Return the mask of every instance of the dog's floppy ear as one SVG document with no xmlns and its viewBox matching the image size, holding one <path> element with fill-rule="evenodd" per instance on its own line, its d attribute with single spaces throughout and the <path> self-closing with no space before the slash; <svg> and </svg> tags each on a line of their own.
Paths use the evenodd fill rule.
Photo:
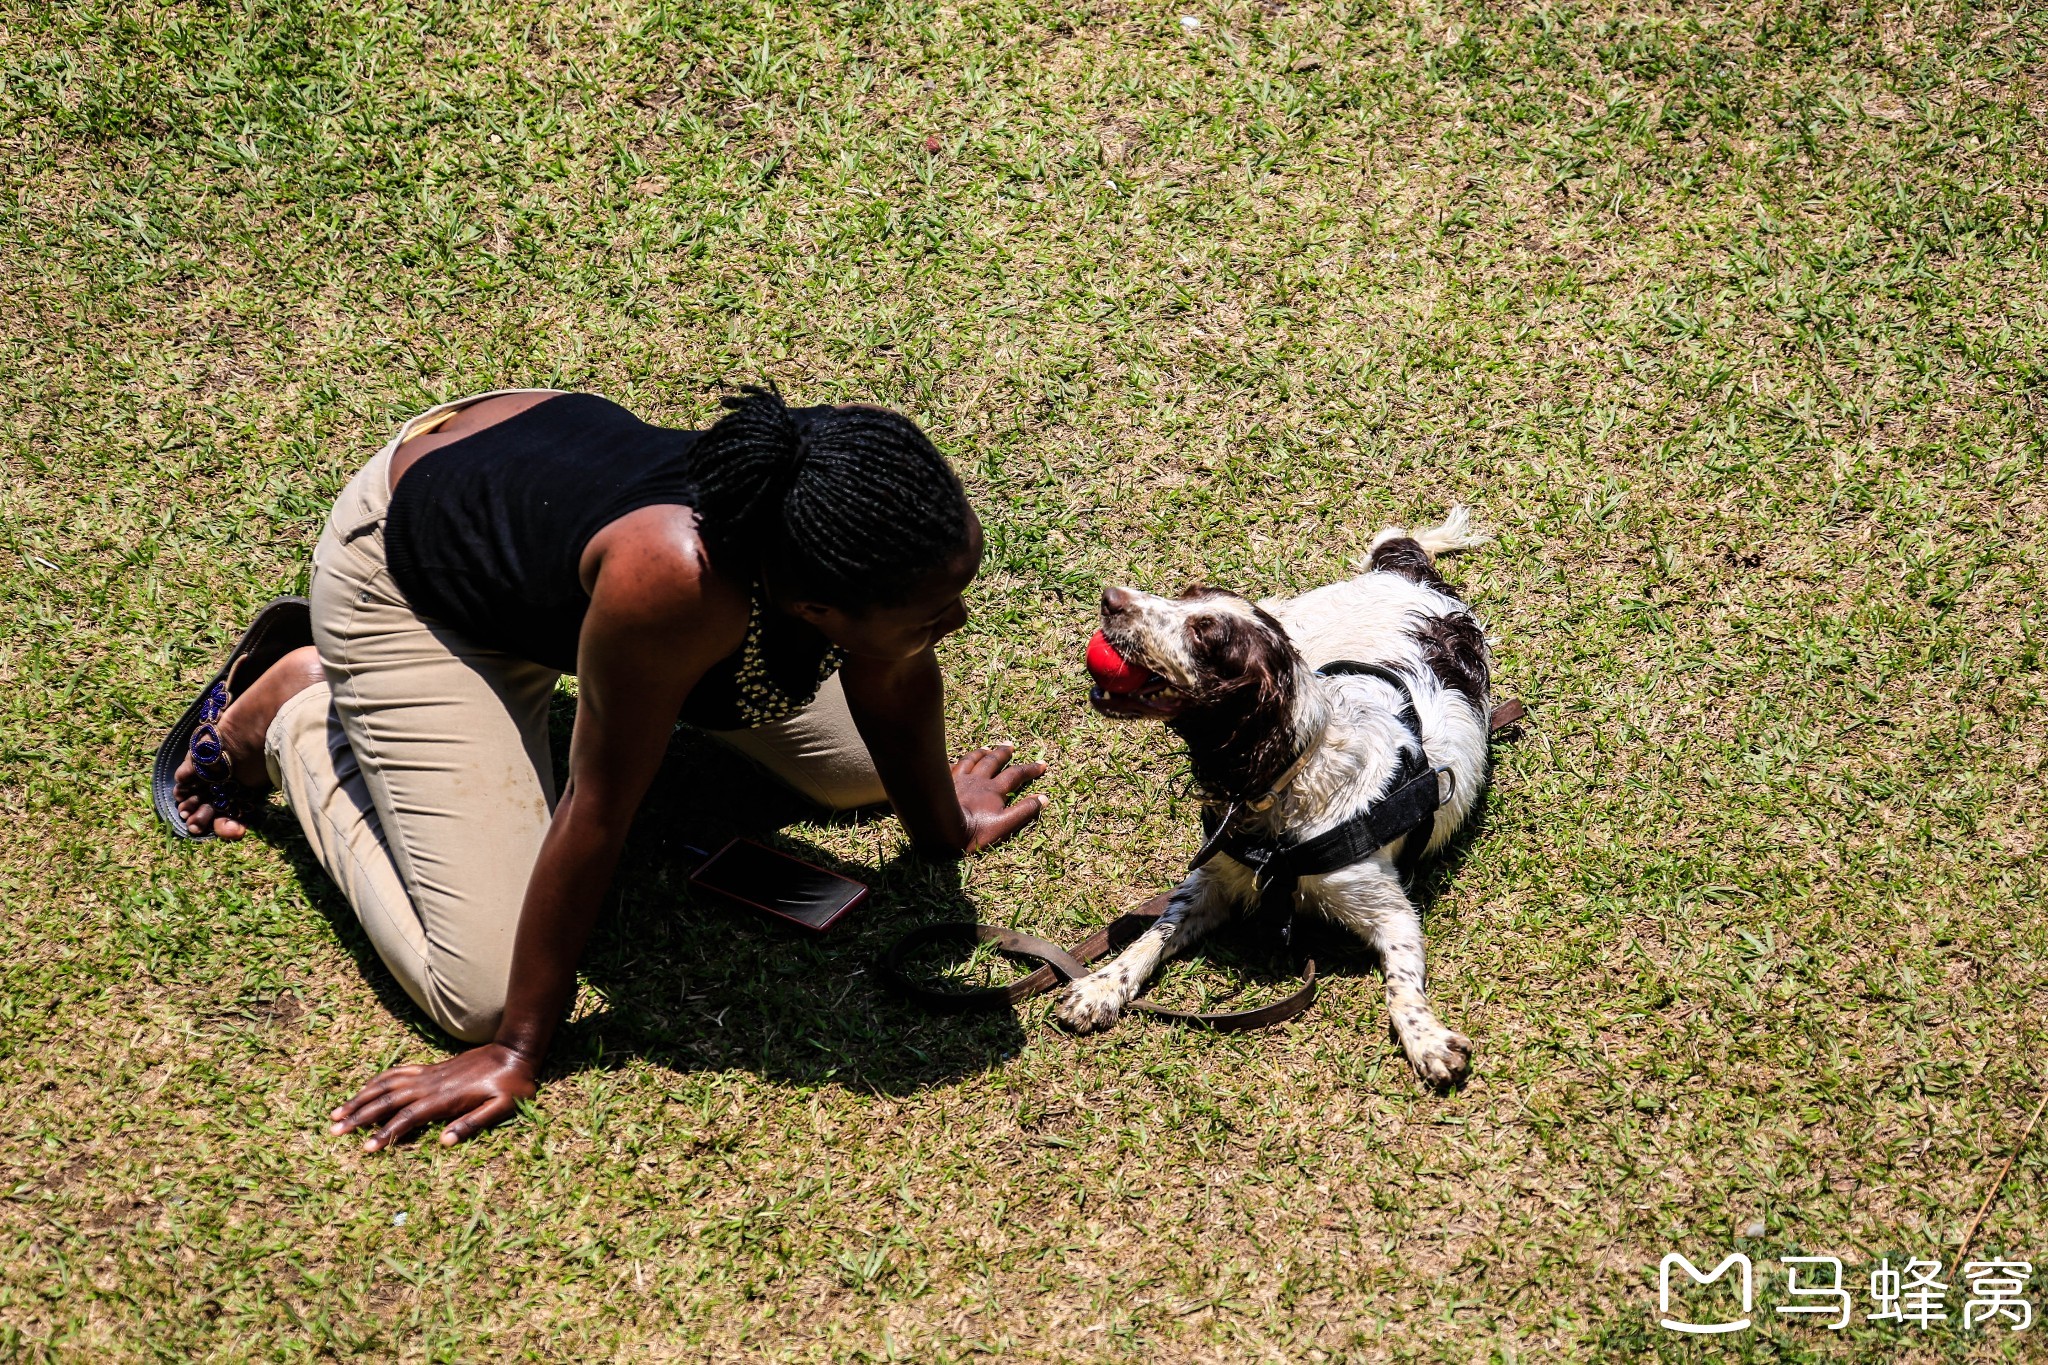
<svg viewBox="0 0 2048 1365">
<path fill-rule="evenodd" d="M 1301 657 L 1277 620 L 1248 602 L 1238 609 L 1196 613 L 1188 622 L 1188 644 L 1209 687 L 1191 709 L 1170 723 L 1187 740 L 1196 780 L 1212 792 L 1241 794 L 1269 783 L 1294 759 L 1297 742 L 1289 723 L 1301 686 Z"/>
<path fill-rule="evenodd" d="M 1298 686 L 1297 674 L 1301 664 L 1300 657 L 1282 625 L 1268 613 L 1254 605 L 1252 609 L 1253 621 L 1242 623 L 1241 633 L 1245 640 L 1247 654 L 1246 671 L 1258 676 L 1262 702 L 1282 706 L 1293 703 Z"/>
<path fill-rule="evenodd" d="M 1234 611 L 1197 614 L 1190 622 L 1191 645 L 1217 683 L 1219 693 L 1252 692 L 1255 708 L 1290 703 L 1296 691 L 1299 657 L 1279 622 L 1260 608 L 1249 604 L 1249 614 Z"/>
</svg>

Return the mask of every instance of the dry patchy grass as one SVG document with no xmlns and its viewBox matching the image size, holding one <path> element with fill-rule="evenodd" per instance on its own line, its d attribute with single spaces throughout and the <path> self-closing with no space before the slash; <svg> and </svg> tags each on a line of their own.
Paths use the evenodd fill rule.
<svg viewBox="0 0 2048 1365">
<path fill-rule="evenodd" d="M 1321 5 L 563 3 L 155 1 L 0 6 L 0 139 L 14 172 L 0 201 L 0 342 L 15 401 L 0 407 L 0 897 L 0 1350 L 32 1358 L 1345 1359 L 2022 1359 L 2031 1336 L 1822 1329 L 1776 1317 L 1710 1352 L 1653 1326 L 1660 1255 L 1945 1255 L 2040 1091 L 2044 982 L 2040 871 L 2044 37 L 2037 12 L 1960 7 Z M 913 411 L 960 461 L 991 531 L 975 624 L 947 647 L 957 737 L 1013 737 L 1052 762 L 1053 812 L 1029 838 L 955 872 L 900 858 L 894 826 L 789 826 L 785 838 L 862 870 L 880 895 L 852 933 L 805 945 L 685 895 L 678 844 L 730 826 L 737 771 L 685 736 L 642 824 L 540 1109 L 478 1144 L 362 1157 L 318 1117 L 379 1064 L 437 1052 L 287 828 L 235 848 L 172 846 L 147 820 L 144 756 L 249 607 L 292 583 L 331 496 L 401 416 L 441 398 L 515 382 L 591 388 L 673 421 L 702 421 L 719 386 L 767 374 L 806 399 L 869 397 Z M 1104 580 L 1292 591 L 1342 574 L 1375 530 L 1457 501 L 1501 535 L 1456 570 L 1495 630 L 1504 688 L 1535 707 L 1528 739 L 1505 752 L 1483 830 L 1434 887 L 1428 926 L 1442 1011 L 1481 1043 L 1477 1080 L 1451 1099 L 1420 1093 L 1387 1038 L 1372 964 L 1335 943 L 1319 1007 L 1285 1031 L 1218 1039 L 1134 1023 L 1085 1042 L 1020 1019 L 929 1019 L 886 998 L 866 970 L 878 945 L 919 918 L 970 912 L 1071 939 L 1170 879 L 1193 845 L 1194 814 L 1167 738 L 1086 714 L 1074 661 Z M 2013 1169 L 1978 1246 L 2048 1255 L 2039 1143 Z M 1247 944 L 1239 957 L 1175 968 L 1171 989 L 1269 988 L 1288 965 Z"/>
</svg>

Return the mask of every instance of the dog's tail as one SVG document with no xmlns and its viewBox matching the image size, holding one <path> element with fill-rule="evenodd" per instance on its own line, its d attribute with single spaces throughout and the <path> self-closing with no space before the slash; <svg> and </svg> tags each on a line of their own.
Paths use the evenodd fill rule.
<svg viewBox="0 0 2048 1365">
<path fill-rule="evenodd" d="M 1478 547 L 1490 543 L 1492 536 L 1473 527 L 1468 509 L 1461 505 L 1452 508 L 1440 525 L 1411 533 L 1400 527 L 1387 527 L 1376 536 L 1369 547 L 1368 566 L 1372 570 L 1389 569 L 1400 573 L 1404 566 L 1400 561 L 1422 560 L 1420 567 L 1433 566 L 1435 556 Z"/>
</svg>

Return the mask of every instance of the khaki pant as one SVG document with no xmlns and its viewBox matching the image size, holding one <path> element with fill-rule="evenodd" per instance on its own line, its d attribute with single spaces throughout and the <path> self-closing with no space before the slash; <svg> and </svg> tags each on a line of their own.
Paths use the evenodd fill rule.
<svg viewBox="0 0 2048 1365">
<path fill-rule="evenodd" d="M 526 886 L 555 801 L 546 717 L 558 674 L 484 646 L 416 616 L 389 576 L 382 540 L 392 454 L 406 436 L 489 394 L 434 408 L 409 422 L 342 492 L 313 555 L 311 621 L 327 684 L 305 689 L 280 709 L 266 736 L 267 763 L 323 867 L 343 891 L 381 957 L 411 998 L 448 1032 L 465 1041 L 485 1041 L 494 1034 L 506 996 L 513 943 Z M 886 799 L 835 676 L 804 711 L 774 725 L 718 736 L 823 806 L 842 810 Z"/>
</svg>

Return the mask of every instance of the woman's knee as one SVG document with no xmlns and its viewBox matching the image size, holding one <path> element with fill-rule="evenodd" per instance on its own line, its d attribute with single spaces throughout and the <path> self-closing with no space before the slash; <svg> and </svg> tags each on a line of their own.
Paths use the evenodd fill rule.
<svg viewBox="0 0 2048 1365">
<path fill-rule="evenodd" d="M 848 765 L 849 771 L 830 771 L 805 773 L 807 780 L 804 784 L 813 800 L 833 811 L 840 812 L 886 803 L 889 797 L 871 765 Z"/>
<path fill-rule="evenodd" d="M 817 733 L 786 725 L 758 730 L 714 733 L 714 737 L 762 767 L 766 772 L 820 806 L 833 811 L 845 811 L 888 801 L 878 773 L 864 747 L 822 741 Z"/>
<path fill-rule="evenodd" d="M 497 1033 L 503 1012 L 502 999 L 494 1007 L 484 1008 L 437 1001 L 430 1012 L 438 1026 L 461 1042 L 472 1044 L 489 1043 Z"/>
<path fill-rule="evenodd" d="M 494 982 L 461 979 L 461 972 L 434 971 L 430 968 L 422 991 L 414 996 L 439 1028 L 467 1045 L 489 1042 L 496 1036 L 503 1014 L 509 982 L 509 971 L 490 973 L 497 978 Z"/>
</svg>

